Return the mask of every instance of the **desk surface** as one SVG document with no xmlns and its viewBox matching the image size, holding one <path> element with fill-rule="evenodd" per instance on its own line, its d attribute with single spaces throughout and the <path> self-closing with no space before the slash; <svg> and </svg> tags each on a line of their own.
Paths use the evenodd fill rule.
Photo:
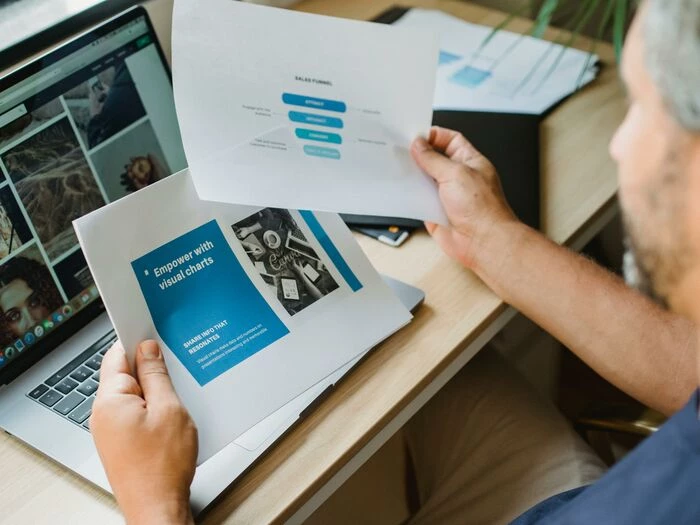
<svg viewBox="0 0 700 525">
<path fill-rule="evenodd" d="M 204 523 L 266 523 L 288 519 L 360 451 L 459 356 L 465 346 L 475 341 L 508 308 L 473 275 L 445 257 L 426 234 L 417 234 L 398 250 L 363 237 L 358 240 L 378 270 L 424 289 L 428 297 L 412 324 L 384 344 L 338 387 L 336 391 L 269 453 L 252 471 L 237 482 L 205 518 Z M 624 113 L 624 95 L 618 83 L 612 48 L 603 44 L 596 49 L 606 66 L 594 84 L 568 101 L 547 118 L 542 127 L 542 217 L 545 233 L 558 242 L 572 244 L 615 206 L 616 181 L 615 168 L 607 153 L 608 142 Z M 121 518 L 111 497 L 5 434 L 0 437 L 0 491 L 4 498 L 0 521 L 31 523 L 53 523 L 57 516 L 70 516 L 72 522 L 120 523 Z M 299 10 L 358 19 L 371 19 L 395 3 L 391 0 L 305 0 L 298 5 Z M 502 21 L 504 14 L 458 1 L 436 0 L 402 0 L 401 4 L 439 8 L 473 22 L 495 25 Z M 169 40 L 170 0 L 153 0 L 148 6 L 162 41 Z M 527 30 L 528 23 L 516 20 L 510 30 Z"/>
</svg>

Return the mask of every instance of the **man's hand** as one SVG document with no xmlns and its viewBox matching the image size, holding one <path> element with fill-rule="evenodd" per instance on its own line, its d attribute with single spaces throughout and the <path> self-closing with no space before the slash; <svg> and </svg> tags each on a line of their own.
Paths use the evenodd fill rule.
<svg viewBox="0 0 700 525">
<path fill-rule="evenodd" d="M 423 171 L 437 182 L 441 201 L 450 222 L 449 226 L 426 223 L 427 229 L 446 254 L 474 270 L 476 254 L 494 227 L 509 223 L 519 223 L 506 201 L 494 166 L 459 133 L 448 129 L 433 127 L 428 140 L 421 138 L 415 140 L 411 148 L 412 156 Z"/>
<path fill-rule="evenodd" d="M 192 523 L 192 518 L 189 503 L 190 485 L 194 476 L 197 453 L 197 430 L 189 415 L 178 399 L 168 374 L 162 354 L 156 341 L 144 341 L 137 350 L 135 375 L 131 371 L 121 344 L 117 342 L 105 355 L 101 366 L 100 383 L 90 421 L 91 431 L 114 494 L 129 524 L 159 524 Z"/>
</svg>

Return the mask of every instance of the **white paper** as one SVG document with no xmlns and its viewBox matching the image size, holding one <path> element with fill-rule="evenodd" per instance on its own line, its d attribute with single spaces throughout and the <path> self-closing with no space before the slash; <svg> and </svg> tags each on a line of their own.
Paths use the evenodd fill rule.
<svg viewBox="0 0 700 525">
<path fill-rule="evenodd" d="M 351 21 L 225 0 L 176 0 L 173 22 L 173 70 L 176 105 L 186 153 L 201 199 L 243 204 L 415 218 L 446 223 L 435 185 L 411 160 L 409 150 L 412 140 L 429 132 L 432 116 L 432 102 L 438 53 L 437 41 L 430 33 L 366 22 Z"/>
<path fill-rule="evenodd" d="M 264 209 L 208 202 L 199 200 L 188 171 L 183 171 L 81 218 L 74 223 L 83 250 L 117 334 L 132 360 L 139 341 L 150 338 L 160 341 L 175 388 L 199 429 L 199 464 L 251 427 L 326 376 L 369 349 L 408 322 L 411 316 L 370 264 L 337 214 Z M 318 279 L 310 285 L 302 268 L 313 263 Z M 292 234 L 304 254 L 286 247 L 286 239 Z M 253 239 L 259 250 L 247 249 Z"/>
<path fill-rule="evenodd" d="M 428 30 L 440 36 L 440 56 L 433 108 L 443 110 L 463 110 L 541 114 L 570 94 L 593 80 L 597 73 L 597 56 L 531 37 L 501 30 L 484 46 L 493 28 L 469 23 L 439 11 L 413 8 L 395 23 L 398 27 Z"/>
</svg>

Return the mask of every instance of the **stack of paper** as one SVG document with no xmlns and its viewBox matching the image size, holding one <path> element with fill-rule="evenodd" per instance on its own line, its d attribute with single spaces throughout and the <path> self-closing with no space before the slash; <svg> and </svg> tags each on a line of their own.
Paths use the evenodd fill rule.
<svg viewBox="0 0 700 525">
<path fill-rule="evenodd" d="M 401 27 L 429 30 L 440 36 L 440 53 L 434 104 L 434 109 L 542 114 L 557 103 L 594 79 L 598 70 L 598 58 L 587 53 L 531 37 L 500 30 L 489 40 L 493 30 L 489 27 L 468 23 L 439 11 L 416 9 L 411 10 L 394 24 Z"/>
<path fill-rule="evenodd" d="M 80 218 L 75 224 L 84 253 L 118 335 L 132 358 L 138 342 L 151 337 L 160 342 L 175 388 L 199 428 L 199 463 L 204 461 L 248 429 L 409 322 L 411 315 L 374 270 L 339 215 L 302 209 L 403 214 L 440 220 L 442 212 L 434 184 L 412 163 L 408 149 L 414 136 L 428 132 L 438 45 L 431 35 L 387 26 L 307 15 L 224 0 L 180 0 L 174 5 L 174 73 L 178 115 L 190 168 Z"/>
</svg>

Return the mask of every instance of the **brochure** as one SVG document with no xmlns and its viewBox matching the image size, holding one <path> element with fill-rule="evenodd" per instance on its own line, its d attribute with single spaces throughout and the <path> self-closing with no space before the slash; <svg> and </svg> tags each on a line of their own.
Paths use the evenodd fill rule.
<svg viewBox="0 0 700 525">
<path fill-rule="evenodd" d="M 308 14 L 226 0 L 176 0 L 173 21 L 173 69 L 176 106 L 188 161 L 201 199 L 244 204 L 411 218 L 447 223 L 435 185 L 411 160 L 409 149 L 412 140 L 429 132 L 439 51 L 436 37 L 431 32 Z M 229 172 L 235 166 L 236 176 Z"/>
<path fill-rule="evenodd" d="M 188 169 L 78 219 L 73 223 L 91 271 L 117 333 L 131 360 L 139 342 L 150 337 L 159 341 L 178 394 L 199 428 L 199 463 L 206 460 L 246 430 L 313 385 L 408 323 L 412 316 L 384 283 L 337 214 L 255 207 L 200 201 Z"/>
</svg>

